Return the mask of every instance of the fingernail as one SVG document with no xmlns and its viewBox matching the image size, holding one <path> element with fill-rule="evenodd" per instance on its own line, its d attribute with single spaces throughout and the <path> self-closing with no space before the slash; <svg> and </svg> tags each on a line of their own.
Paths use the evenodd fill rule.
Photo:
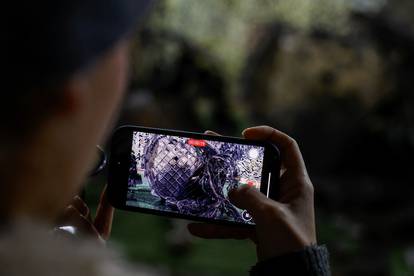
<svg viewBox="0 0 414 276">
<path fill-rule="evenodd" d="M 241 183 L 240 185 L 239 183 L 238 189 L 241 188 L 245 187 L 249 187 L 249 188 L 252 186 L 246 183 Z"/>
<path fill-rule="evenodd" d="M 246 186 L 247 186 L 251 187 L 245 183 L 242 183 L 240 184 L 236 187 L 232 189 L 228 192 L 229 197 L 231 197 L 231 193 L 232 194 L 238 190 L 239 190 L 245 187 Z"/>
<path fill-rule="evenodd" d="M 71 214 L 78 213 L 77 209 L 72 205 L 70 205 L 66 207 L 64 211 L 64 213 L 69 214 Z"/>
<path fill-rule="evenodd" d="M 248 127 L 250 128 L 247 128 L 242 131 L 242 135 L 245 136 L 246 132 L 251 131 L 249 130 L 253 129 L 253 127 Z"/>
</svg>

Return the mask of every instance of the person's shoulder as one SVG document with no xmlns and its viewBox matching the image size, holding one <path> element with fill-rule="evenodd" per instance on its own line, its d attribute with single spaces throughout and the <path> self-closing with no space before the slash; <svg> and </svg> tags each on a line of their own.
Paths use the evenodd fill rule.
<svg viewBox="0 0 414 276">
<path fill-rule="evenodd" d="M 68 276 L 92 276 L 97 275 L 101 276 L 112 275 L 128 276 L 133 275 L 161 275 L 144 268 L 136 267 L 133 270 L 130 265 L 123 261 L 122 257 L 116 250 L 112 250 L 94 241 L 77 239 L 59 236 L 55 236 L 50 228 L 34 223 L 25 221 L 14 224 L 3 231 L 0 236 L 0 275 L 32 275 L 53 276 L 57 275 Z"/>
</svg>

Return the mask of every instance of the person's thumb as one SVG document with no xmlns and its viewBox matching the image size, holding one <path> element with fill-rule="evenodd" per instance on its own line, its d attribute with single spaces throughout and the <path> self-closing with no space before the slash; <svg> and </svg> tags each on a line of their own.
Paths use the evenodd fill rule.
<svg viewBox="0 0 414 276">
<path fill-rule="evenodd" d="M 257 189 L 248 185 L 244 185 L 240 187 L 229 192 L 229 197 L 230 201 L 238 208 L 247 210 L 251 214 L 255 220 L 259 220 L 262 218 L 267 216 L 269 212 L 273 212 L 276 206 L 277 202 L 272 201 Z"/>
</svg>

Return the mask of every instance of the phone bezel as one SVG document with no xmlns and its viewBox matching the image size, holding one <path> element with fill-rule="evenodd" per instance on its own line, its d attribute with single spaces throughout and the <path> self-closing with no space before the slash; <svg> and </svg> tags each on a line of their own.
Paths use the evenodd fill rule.
<svg viewBox="0 0 414 276">
<path fill-rule="evenodd" d="M 207 140 L 260 146 L 265 148 L 262 175 L 262 181 L 260 191 L 271 198 L 277 199 L 279 188 L 280 160 L 280 155 L 279 151 L 275 145 L 267 141 L 262 141 L 250 140 L 242 138 L 225 136 L 220 136 L 190 132 L 128 125 L 117 128 L 114 133 L 112 139 L 108 164 L 108 198 L 111 205 L 118 209 L 137 212 L 191 220 L 198 221 L 229 225 L 233 225 L 254 226 L 254 224 L 244 223 L 218 219 L 212 219 L 177 213 L 132 206 L 126 204 L 127 187 L 131 158 L 132 140 L 132 136 L 135 131 L 158 134 L 175 136 L 198 139 L 205 139 Z M 269 180 L 267 176 L 271 173 L 271 179 Z"/>
</svg>

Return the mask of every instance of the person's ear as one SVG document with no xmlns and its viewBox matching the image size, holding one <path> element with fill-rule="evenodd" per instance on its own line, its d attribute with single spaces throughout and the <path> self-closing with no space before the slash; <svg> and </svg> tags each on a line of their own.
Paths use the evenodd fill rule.
<svg viewBox="0 0 414 276">
<path fill-rule="evenodd" d="M 57 104 L 57 109 L 56 107 L 57 112 L 61 115 L 67 115 L 79 112 L 84 108 L 87 103 L 88 97 L 88 89 L 89 85 L 87 80 L 88 79 L 82 76 L 75 76 L 65 82 L 62 87 L 61 96 Z"/>
</svg>

